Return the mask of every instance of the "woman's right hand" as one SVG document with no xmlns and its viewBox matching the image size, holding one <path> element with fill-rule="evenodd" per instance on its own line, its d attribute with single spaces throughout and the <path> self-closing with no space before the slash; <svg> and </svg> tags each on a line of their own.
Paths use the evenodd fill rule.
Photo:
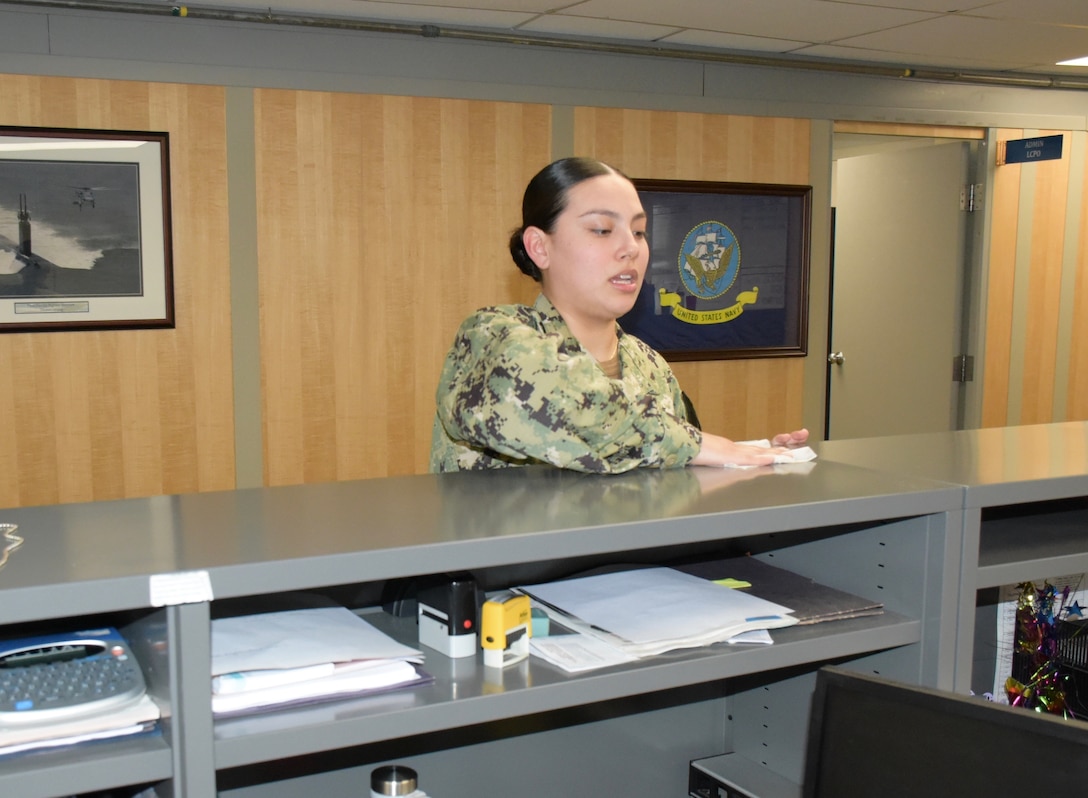
<svg viewBox="0 0 1088 798">
<path fill-rule="evenodd" d="M 790 453 L 790 448 L 782 446 L 773 446 L 769 448 L 751 444 L 738 443 L 722 436 L 704 433 L 700 450 L 690 465 L 717 466 L 762 466 L 774 464 L 776 455 Z"/>
</svg>

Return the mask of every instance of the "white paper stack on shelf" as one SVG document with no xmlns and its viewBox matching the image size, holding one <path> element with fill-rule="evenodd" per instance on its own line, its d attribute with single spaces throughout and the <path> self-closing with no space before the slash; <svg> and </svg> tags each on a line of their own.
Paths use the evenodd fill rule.
<svg viewBox="0 0 1088 798">
<path fill-rule="evenodd" d="M 393 639 L 344 607 L 326 607 L 216 619 L 212 623 L 212 710 L 217 717 L 361 695 L 430 682 L 432 678 L 417 666 L 423 662 L 423 653 Z"/>
<path fill-rule="evenodd" d="M 531 639 L 531 652 L 569 671 L 584 670 L 685 648 L 699 647 L 730 640 L 757 631 L 791 626 L 797 623 L 789 608 L 668 567 L 621 571 L 517 588 L 567 627 L 578 633 L 576 640 L 563 640 L 564 636 Z M 581 648 L 595 649 L 583 659 Z"/>
<path fill-rule="evenodd" d="M 40 722 L 22 720 L 0 723 L 0 756 L 34 750 L 66 746 L 86 742 L 157 732 L 157 722 L 160 717 L 160 708 L 144 694 L 121 705 L 112 705 L 105 709 L 61 720 L 52 719 Z"/>
</svg>

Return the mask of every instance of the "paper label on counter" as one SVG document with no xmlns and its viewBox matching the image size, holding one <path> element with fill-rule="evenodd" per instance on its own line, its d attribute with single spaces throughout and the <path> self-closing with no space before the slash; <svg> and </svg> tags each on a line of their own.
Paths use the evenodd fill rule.
<svg viewBox="0 0 1088 798">
<path fill-rule="evenodd" d="M 150 602 L 152 606 L 158 607 L 210 601 L 214 598 L 208 571 L 191 571 L 178 573 L 151 575 L 150 580 Z"/>
</svg>

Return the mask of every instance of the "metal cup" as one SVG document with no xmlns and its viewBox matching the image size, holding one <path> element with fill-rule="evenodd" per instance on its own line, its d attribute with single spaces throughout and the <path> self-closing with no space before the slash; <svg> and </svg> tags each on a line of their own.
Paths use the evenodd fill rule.
<svg viewBox="0 0 1088 798">
<path fill-rule="evenodd" d="M 371 796 L 405 796 L 415 792 L 417 788 L 417 773 L 413 769 L 400 765 L 381 766 L 371 773 Z"/>
</svg>

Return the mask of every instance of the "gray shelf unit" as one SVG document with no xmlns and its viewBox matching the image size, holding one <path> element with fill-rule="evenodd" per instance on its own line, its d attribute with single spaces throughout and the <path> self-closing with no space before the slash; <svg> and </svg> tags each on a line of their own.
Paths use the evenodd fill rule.
<svg viewBox="0 0 1088 798">
<path fill-rule="evenodd" d="M 1004 585 L 1088 572 L 1088 422 L 1058 423 L 817 443 L 820 459 L 926 478 L 964 487 L 964 521 L 954 689 L 963 693 L 983 683 L 972 670 L 993 656 L 976 650 L 976 627 L 978 619 L 997 617 L 990 609 L 979 609 L 981 591 Z M 977 635 L 988 638 L 980 628 Z"/>
<path fill-rule="evenodd" d="M 685 793 L 689 760 L 729 753 L 736 771 L 763 774 L 754 783 L 798 783 L 813 673 L 831 660 L 936 686 L 951 680 L 963 499 L 960 487 L 830 462 L 810 466 L 748 471 L 689 469 L 597 477 L 545 469 L 405 477 L 0 511 L 0 521 L 18 523 L 25 541 L 0 572 L 0 633 L 107 620 L 125 628 L 146 669 L 151 692 L 166 712 L 162 737 L 0 760 L 0 793 L 9 798 L 43 798 L 149 783 L 163 796 L 365 795 L 366 775 L 374 765 L 395 760 L 418 768 L 424 790 L 448 798 L 476 795 L 484 777 L 526 796 L 593 795 L 612 789 L 635 797 Z M 437 677 L 433 685 L 382 695 L 236 719 L 212 719 L 209 696 L 210 625 L 212 616 L 306 592 L 353 598 L 352 606 L 411 642 L 414 628 L 375 609 L 382 587 L 392 580 L 468 569 L 488 588 L 560 576 L 594 565 L 733 555 L 744 551 L 836 587 L 885 602 L 886 615 L 775 631 L 773 646 L 715 647 L 663 655 L 634 665 L 571 676 L 533 659 L 498 675 L 479 660 L 452 661 L 430 650 L 425 667 Z M 153 608 L 148 585 L 152 575 L 207 572 L 215 599 Z"/>
</svg>

